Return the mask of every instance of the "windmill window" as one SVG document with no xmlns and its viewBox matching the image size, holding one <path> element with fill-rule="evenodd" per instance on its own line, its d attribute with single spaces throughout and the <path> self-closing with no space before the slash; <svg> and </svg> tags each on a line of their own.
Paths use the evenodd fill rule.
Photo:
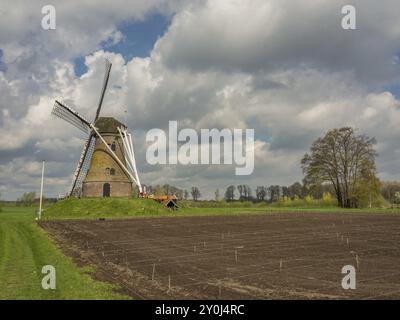
<svg viewBox="0 0 400 320">
<path fill-rule="evenodd" d="M 114 151 L 116 150 L 116 145 L 114 141 L 111 145 L 111 150 Z"/>
<path fill-rule="evenodd" d="M 115 175 L 115 170 L 116 169 L 112 168 L 110 170 L 110 175 Z"/>
</svg>

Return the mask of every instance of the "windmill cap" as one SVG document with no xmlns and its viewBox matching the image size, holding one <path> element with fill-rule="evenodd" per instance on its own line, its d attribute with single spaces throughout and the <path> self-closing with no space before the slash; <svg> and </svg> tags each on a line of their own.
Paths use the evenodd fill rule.
<svg viewBox="0 0 400 320">
<path fill-rule="evenodd" d="M 100 133 L 114 133 L 118 134 L 118 127 L 122 127 L 126 128 L 126 126 L 114 118 L 112 117 L 100 117 L 94 124 L 97 129 Z"/>
</svg>

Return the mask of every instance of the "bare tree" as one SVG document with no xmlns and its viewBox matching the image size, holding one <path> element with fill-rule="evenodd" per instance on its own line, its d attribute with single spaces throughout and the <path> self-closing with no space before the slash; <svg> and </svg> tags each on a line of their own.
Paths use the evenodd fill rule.
<svg viewBox="0 0 400 320">
<path fill-rule="evenodd" d="M 218 187 L 215 192 L 215 201 L 218 201 L 216 202 L 220 201 L 220 193 Z"/>
<path fill-rule="evenodd" d="M 258 201 L 264 201 L 267 193 L 266 187 L 262 186 L 257 186 L 256 189 L 256 197 Z"/>
<path fill-rule="evenodd" d="M 237 189 L 239 193 L 239 199 L 242 201 L 243 200 L 244 188 L 246 186 L 242 185 L 238 185 L 237 188 Z"/>
<path fill-rule="evenodd" d="M 305 154 L 301 162 L 303 172 L 305 173 L 304 184 L 309 187 L 317 186 L 327 182 L 332 184 L 338 201 L 338 205 L 342 207 L 351 207 L 356 205 L 354 198 L 355 192 L 362 182 L 368 179 L 375 179 L 375 159 L 377 154 L 373 147 L 376 142 L 374 138 L 370 138 L 364 135 L 356 135 L 355 131 L 350 127 L 329 130 L 323 137 L 317 139 L 312 145 L 310 150 L 310 154 Z"/>
<path fill-rule="evenodd" d="M 201 195 L 199 190 L 198 187 L 192 187 L 191 190 L 191 194 L 194 201 L 197 201 L 198 199 Z"/>
</svg>

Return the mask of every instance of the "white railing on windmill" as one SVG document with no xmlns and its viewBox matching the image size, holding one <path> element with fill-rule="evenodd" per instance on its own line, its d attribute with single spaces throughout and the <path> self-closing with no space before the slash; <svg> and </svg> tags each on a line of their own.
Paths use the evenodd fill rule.
<svg viewBox="0 0 400 320">
<path fill-rule="evenodd" d="M 129 178 L 130 182 L 138 187 L 140 194 L 143 194 L 137 170 L 131 134 L 127 131 L 126 127 L 117 128 L 123 142 L 123 146 L 124 150 L 123 155 L 124 159 L 119 159 L 115 152 L 110 147 L 94 125 L 99 118 L 101 109 L 110 74 L 112 64 L 106 59 L 106 65 L 104 78 L 101 93 L 93 123 L 87 120 L 71 108 L 65 105 L 65 103 L 56 100 L 53 109 L 52 114 L 68 122 L 89 135 L 84 145 L 74 176 L 71 188 L 69 194 L 71 196 L 78 196 L 82 194 L 82 184 L 88 171 L 96 143 L 96 139 L 98 138 L 103 142 L 105 147 Z"/>
</svg>

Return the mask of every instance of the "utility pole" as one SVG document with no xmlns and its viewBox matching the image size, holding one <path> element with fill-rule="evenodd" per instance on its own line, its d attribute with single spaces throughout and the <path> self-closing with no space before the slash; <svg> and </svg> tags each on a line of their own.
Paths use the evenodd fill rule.
<svg viewBox="0 0 400 320">
<path fill-rule="evenodd" d="M 42 206 L 43 190 L 44 176 L 44 172 L 45 162 L 43 159 L 42 164 L 42 168 L 41 185 L 40 194 L 39 207 L 38 218 L 41 219 L 42 210 Z"/>
</svg>

